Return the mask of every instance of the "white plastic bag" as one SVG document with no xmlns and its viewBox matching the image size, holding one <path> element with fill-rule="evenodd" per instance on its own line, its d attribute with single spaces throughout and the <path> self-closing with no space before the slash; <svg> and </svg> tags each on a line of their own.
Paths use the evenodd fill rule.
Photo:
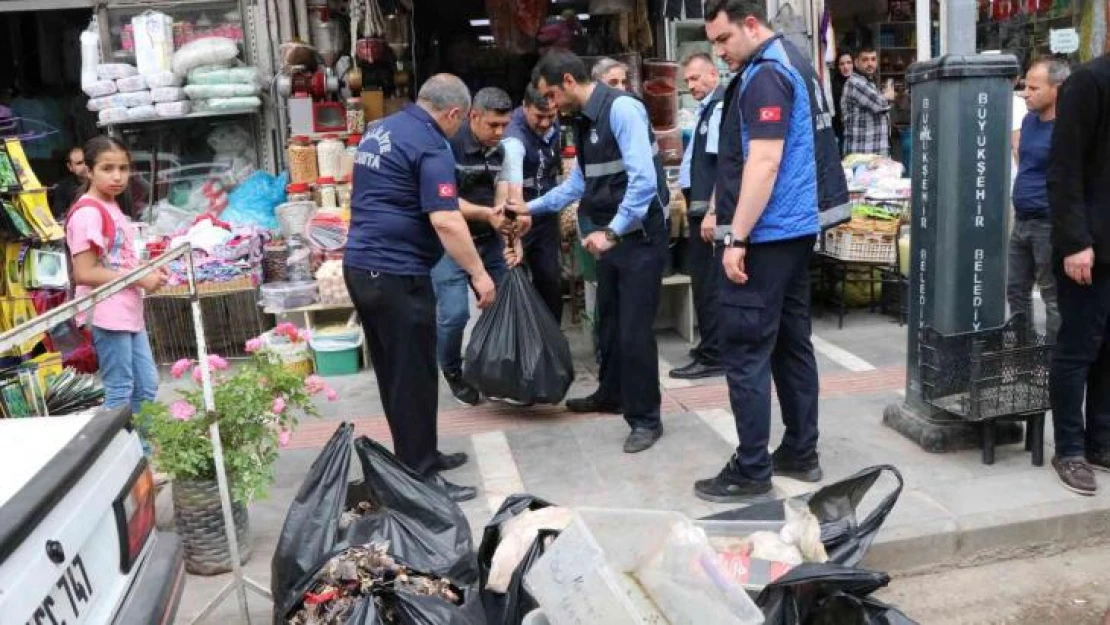
<svg viewBox="0 0 1110 625">
<path fill-rule="evenodd" d="M 159 87 L 150 90 L 151 98 L 154 103 L 169 103 L 178 102 L 186 99 L 186 94 L 183 88 L 170 86 L 172 87 Z"/>
<path fill-rule="evenodd" d="M 82 89 L 90 98 L 94 98 L 107 96 L 117 93 L 117 87 L 115 81 L 111 80 L 98 80 L 82 85 Z"/>
<path fill-rule="evenodd" d="M 79 38 L 81 53 L 81 87 L 95 82 L 99 79 L 97 67 L 101 60 L 99 47 L 100 43 L 97 18 L 93 17 L 88 26 L 81 34 Z"/>
<path fill-rule="evenodd" d="M 91 98 L 87 101 L 86 109 L 92 112 L 99 112 L 113 107 L 115 101 L 113 96 L 102 96 L 104 97 Z"/>
<path fill-rule="evenodd" d="M 156 117 L 157 113 L 154 106 L 148 104 L 127 109 L 127 119 L 132 120 L 148 119 Z"/>
<path fill-rule="evenodd" d="M 113 96 L 113 106 L 130 108 L 135 107 L 151 105 L 153 102 L 150 91 L 146 90 L 124 93 Z"/>
<path fill-rule="evenodd" d="M 261 104 L 260 98 L 256 96 L 251 96 L 247 97 L 213 98 L 206 101 L 206 110 L 217 111 L 250 110 L 259 108 Z"/>
<path fill-rule="evenodd" d="M 174 51 L 173 34 L 173 19 L 165 13 L 149 10 L 131 18 L 133 33 L 137 69 L 140 74 L 144 75 L 164 72 L 170 70 Z"/>
<path fill-rule="evenodd" d="M 190 84 L 184 87 L 185 91 L 189 98 L 193 100 L 219 98 L 227 98 L 249 96 L 254 96 L 260 94 L 260 89 L 258 85 L 252 84 L 223 84 L 201 85 Z"/>
<path fill-rule="evenodd" d="M 174 102 L 160 102 L 154 105 L 158 116 L 161 117 L 179 117 L 189 114 L 190 110 L 190 102 L 186 101 L 178 101 Z"/>
<path fill-rule="evenodd" d="M 148 74 L 145 77 L 147 85 L 152 89 L 166 87 L 180 87 L 183 81 L 181 77 L 171 71 Z"/>
<path fill-rule="evenodd" d="M 122 122 L 128 120 L 128 109 L 124 108 L 114 107 L 102 110 L 98 113 L 98 119 L 101 124 L 108 124 Z"/>
<path fill-rule="evenodd" d="M 98 79 L 105 80 L 113 80 L 131 77 L 137 75 L 137 70 L 133 65 L 122 63 L 107 63 L 105 64 L 97 64 L 96 69 Z"/>
<path fill-rule="evenodd" d="M 116 84 L 117 88 L 120 93 L 127 93 L 141 91 L 147 89 L 147 84 L 144 77 L 140 75 L 136 75 L 125 78 L 116 79 Z"/>
<path fill-rule="evenodd" d="M 224 37 L 206 37 L 186 44 L 173 55 L 172 68 L 177 75 L 186 76 L 192 69 L 205 65 L 214 65 L 225 64 L 237 58 L 239 51 L 235 41 Z"/>
<path fill-rule="evenodd" d="M 204 66 L 192 70 L 188 76 L 188 84 L 193 85 L 254 84 L 261 83 L 258 68 L 248 66 L 236 67 L 212 66 Z"/>
</svg>

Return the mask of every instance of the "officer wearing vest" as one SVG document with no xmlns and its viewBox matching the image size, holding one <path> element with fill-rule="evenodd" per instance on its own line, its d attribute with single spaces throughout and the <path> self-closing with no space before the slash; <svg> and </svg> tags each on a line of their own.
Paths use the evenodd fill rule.
<svg viewBox="0 0 1110 625">
<path fill-rule="evenodd" d="M 693 136 L 684 152 L 679 178 L 686 200 L 689 231 L 688 264 L 700 337 L 699 343 L 691 352 L 692 362 L 669 372 L 670 377 L 680 379 L 696 379 L 723 375 L 717 333 L 718 314 L 716 293 L 721 273 L 719 263 L 714 259 L 713 239 L 715 220 L 714 210 L 710 206 L 716 175 L 719 129 L 724 91 L 716 66 L 706 53 L 694 53 L 682 62 L 684 77 L 692 96 L 698 101 L 697 120 Z"/>
<path fill-rule="evenodd" d="M 598 390 L 588 397 L 566 401 L 571 412 L 622 412 L 632 430 L 624 444 L 625 453 L 635 453 L 651 447 L 662 434 L 657 345 L 652 327 L 659 302 L 668 236 L 663 209 L 670 202 L 655 139 L 643 104 L 635 97 L 591 80 L 583 61 L 571 52 L 550 51 L 534 69 L 533 80 L 540 92 L 563 113 L 577 115 L 574 131 L 579 165 L 560 186 L 527 205 L 533 216 L 557 211 L 579 199 L 578 216 L 584 249 L 597 258 L 598 293 L 598 332 L 601 356 Z"/>
<path fill-rule="evenodd" d="M 504 91 L 496 88 L 485 88 L 476 93 L 466 125 L 449 141 L 455 158 L 460 210 L 466 218 L 474 244 L 488 273 L 498 284 L 506 272 L 503 237 L 528 223 L 527 216 L 515 225 L 504 212 L 511 185 L 521 186 L 522 181 L 520 165 L 523 158 L 523 146 L 515 139 L 502 140 L 512 109 L 511 99 Z M 464 331 L 469 319 L 469 289 L 466 274 L 452 258 L 444 256 L 431 272 L 437 300 L 437 347 L 439 364 L 454 397 L 462 404 L 475 405 L 480 401 L 479 392 L 462 379 L 462 347 Z"/>
<path fill-rule="evenodd" d="M 521 142 L 524 148 L 523 163 L 523 200 L 530 201 L 546 193 L 557 186 L 557 176 L 561 169 L 559 125 L 557 119 L 558 112 L 534 86 L 529 84 L 526 89 L 523 104 L 513 114 L 506 135 Z M 531 228 L 523 239 L 524 262 L 528 267 L 534 287 L 557 320 L 561 320 L 563 309 L 561 281 L 559 216 L 553 213 L 533 217 Z"/>
<path fill-rule="evenodd" d="M 818 426 L 818 375 L 811 341 L 809 263 L 820 227 L 814 121 L 808 82 L 792 63 L 782 41 L 769 27 L 762 0 L 709 0 L 705 8 L 706 30 L 715 52 L 738 74 L 727 89 L 721 125 L 715 203 L 719 220 L 730 225 L 721 242 L 724 279 L 720 287 L 720 344 L 739 441 L 736 451 L 716 477 L 696 482 L 695 495 L 712 502 L 741 503 L 772 490 L 772 473 L 810 482 L 820 481 L 822 475 L 817 452 Z M 782 442 L 772 456 L 769 452 L 772 377 L 780 402 L 785 430 Z"/>
</svg>

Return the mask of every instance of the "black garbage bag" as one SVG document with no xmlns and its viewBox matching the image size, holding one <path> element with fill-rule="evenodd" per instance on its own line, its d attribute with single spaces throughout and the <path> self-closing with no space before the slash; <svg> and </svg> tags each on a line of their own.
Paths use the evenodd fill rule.
<svg viewBox="0 0 1110 625">
<path fill-rule="evenodd" d="M 470 527 L 463 512 L 444 490 L 433 482 L 420 477 L 396 459 L 394 455 L 378 443 L 362 436 L 353 443 L 363 469 L 364 483 L 353 485 L 348 500 L 364 497 L 371 505 L 371 512 L 352 521 L 343 538 L 346 545 L 389 541 L 390 554 L 404 561 L 413 568 L 447 578 L 459 586 L 476 585 L 479 578 Z"/>
<path fill-rule="evenodd" d="M 821 524 L 821 537 L 829 558 L 829 562 L 851 566 L 860 562 L 872 543 L 882 524 L 893 509 L 902 490 L 904 482 L 901 474 L 895 467 L 888 465 L 878 465 L 864 469 L 849 477 L 824 487 L 813 493 L 799 497 L 807 502 L 809 507 Z M 761 503 L 708 516 L 705 520 L 784 520 L 783 502 L 778 500 Z M 862 521 L 858 520 L 857 510 L 862 499 L 884 472 L 889 472 L 897 479 L 897 486 L 881 500 L 877 507 Z"/>
<path fill-rule="evenodd" d="M 398 625 L 485 625 L 485 617 L 477 592 L 464 592 L 465 596 L 463 605 L 455 605 L 438 597 L 412 594 L 404 591 L 398 591 L 395 596 Z"/>
<path fill-rule="evenodd" d="M 500 284 L 494 305 L 484 312 L 477 322 L 466 350 L 463 375 L 465 380 L 487 396 L 529 403 L 556 404 L 563 400 L 574 378 L 574 369 L 569 344 L 558 323 L 531 284 L 523 265 L 509 270 Z"/>
<path fill-rule="evenodd" d="M 275 624 L 285 622 L 280 616 L 284 614 L 293 588 L 307 575 L 316 570 L 324 559 L 333 552 L 339 539 L 339 522 L 347 490 L 354 425 L 342 423 L 309 469 L 301 486 L 289 509 L 277 543 L 271 566 L 272 575 L 271 588 L 275 609 Z"/>
<path fill-rule="evenodd" d="M 501 530 L 505 523 L 526 511 L 543 509 L 552 505 L 545 500 L 525 494 L 514 494 L 507 498 L 485 528 L 478 552 L 478 561 L 482 604 L 484 608 L 488 625 L 519 625 L 526 614 L 539 606 L 524 586 L 524 576 L 545 552 L 545 540 L 557 532 L 541 531 L 529 549 L 525 557 L 514 571 L 505 595 L 486 589 L 494 555 L 501 541 Z"/>
<path fill-rule="evenodd" d="M 831 563 L 803 563 L 763 589 L 756 602 L 764 611 L 765 625 L 917 625 L 914 621 L 895 608 L 869 596 L 873 592 L 887 585 L 891 579 L 887 574 Z"/>
</svg>

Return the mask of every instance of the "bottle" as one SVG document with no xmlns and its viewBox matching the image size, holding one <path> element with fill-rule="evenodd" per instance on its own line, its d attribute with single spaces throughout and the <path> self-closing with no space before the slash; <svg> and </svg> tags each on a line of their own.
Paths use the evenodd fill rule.
<svg viewBox="0 0 1110 625">
<path fill-rule="evenodd" d="M 341 170 L 345 149 L 343 143 L 339 140 L 338 135 L 330 134 L 324 136 L 322 140 L 316 146 L 318 162 L 318 176 L 323 177 L 334 178 L 341 175 Z"/>
<path fill-rule="evenodd" d="M 349 177 L 340 177 L 337 181 L 336 185 L 337 203 L 340 209 L 349 210 L 351 199 L 351 182 Z"/>
<path fill-rule="evenodd" d="M 308 183 L 292 183 L 286 186 L 287 202 L 306 201 L 314 201 Z"/>
<path fill-rule="evenodd" d="M 337 208 L 337 194 L 335 178 L 330 176 L 322 177 L 317 180 L 317 203 L 321 208 L 326 209 L 330 208 L 332 209 Z"/>
<path fill-rule="evenodd" d="M 308 136 L 297 135 L 290 138 L 290 144 L 287 150 L 287 159 L 291 183 L 302 183 L 309 184 L 315 181 L 319 176 L 317 158 L 317 149 Z"/>
<path fill-rule="evenodd" d="M 356 98 L 352 97 L 347 99 L 345 104 L 347 132 L 353 134 L 361 135 L 365 128 L 365 116 L 361 98 Z"/>
<path fill-rule="evenodd" d="M 359 145 L 361 140 L 361 136 L 357 134 L 351 134 L 348 138 L 340 174 L 340 178 L 344 176 L 352 180 L 355 162 Z"/>
</svg>

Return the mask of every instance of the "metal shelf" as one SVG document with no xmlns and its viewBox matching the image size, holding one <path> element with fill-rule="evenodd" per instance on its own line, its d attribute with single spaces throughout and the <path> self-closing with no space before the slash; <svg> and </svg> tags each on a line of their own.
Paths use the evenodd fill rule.
<svg viewBox="0 0 1110 625">
<path fill-rule="evenodd" d="M 150 124 L 162 122 L 170 122 L 202 118 L 219 117 L 227 117 L 258 114 L 261 109 L 244 109 L 233 111 L 204 111 L 191 113 L 183 116 L 169 117 L 156 117 L 118 122 L 98 123 L 98 127 L 105 128 L 119 126 L 125 126 L 143 124 Z"/>
</svg>

